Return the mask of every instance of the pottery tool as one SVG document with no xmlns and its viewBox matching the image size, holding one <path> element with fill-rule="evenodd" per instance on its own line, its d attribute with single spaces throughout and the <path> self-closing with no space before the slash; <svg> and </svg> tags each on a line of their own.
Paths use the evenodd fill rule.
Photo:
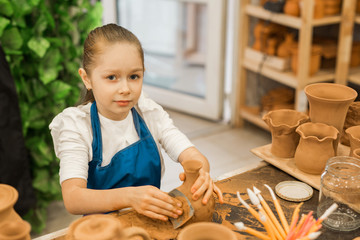
<svg viewBox="0 0 360 240">
<path fill-rule="evenodd" d="M 255 205 L 264 216 L 268 219 L 268 223 L 276 236 L 276 238 L 282 240 L 280 239 L 285 239 L 285 236 L 281 236 L 280 232 L 277 229 L 274 224 L 267 215 L 265 211 L 262 207 L 260 203 L 260 201 L 253 191 L 251 189 L 247 188 L 247 192 L 251 202 Z"/>
<path fill-rule="evenodd" d="M 324 214 L 319 217 L 321 218 L 318 218 L 314 225 L 310 228 L 309 233 L 317 231 L 319 229 L 319 225 L 321 225 L 321 223 L 333 213 L 338 207 L 339 206 L 335 203 L 334 203 L 323 213 Z"/>
<path fill-rule="evenodd" d="M 267 184 L 264 184 L 268 189 L 270 193 L 272 198 L 277 212 L 284 229 L 287 234 L 288 234 L 289 230 L 289 226 L 284 214 L 284 213 L 273 191 Z"/>
<path fill-rule="evenodd" d="M 176 189 L 174 189 L 168 193 L 171 196 L 182 202 L 182 203 L 183 214 L 177 217 L 179 218 L 169 218 L 169 219 L 172 224 L 174 229 L 176 229 L 180 227 L 186 223 L 187 221 L 191 219 L 191 218 L 194 214 L 194 209 L 189 200 L 183 193 Z"/>
<path fill-rule="evenodd" d="M 264 199 L 261 194 L 261 191 L 254 186 L 254 188 L 253 186 L 254 192 L 259 199 L 268 216 L 269 216 L 271 220 L 274 224 L 277 229 L 280 233 L 283 238 L 286 238 L 286 234 L 284 230 L 277 219 L 267 203 Z"/>
<path fill-rule="evenodd" d="M 235 225 L 235 226 L 238 230 L 246 232 L 250 234 L 263 240 L 270 240 L 272 239 L 268 236 L 256 230 L 245 226 L 243 222 L 237 222 L 233 224 Z"/>
<path fill-rule="evenodd" d="M 321 232 L 315 232 L 308 234 L 308 235 L 301 238 L 298 240 L 314 240 L 318 238 L 321 234 Z"/>
<path fill-rule="evenodd" d="M 271 240 L 275 240 L 278 238 L 275 235 L 274 230 L 270 225 L 268 220 L 265 215 L 260 212 L 259 211 L 260 220 L 261 222 L 264 226 L 271 239 Z"/>
</svg>

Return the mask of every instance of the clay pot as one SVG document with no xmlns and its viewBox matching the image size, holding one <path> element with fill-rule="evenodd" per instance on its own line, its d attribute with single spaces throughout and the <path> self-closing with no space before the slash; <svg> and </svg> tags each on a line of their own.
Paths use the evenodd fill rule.
<svg viewBox="0 0 360 240">
<path fill-rule="evenodd" d="M 287 58 L 291 56 L 291 50 L 294 46 L 296 44 L 294 40 L 294 34 L 290 33 L 287 33 L 285 36 L 285 40 L 281 43 L 280 44 L 277 50 L 277 56 L 284 58 Z"/>
<path fill-rule="evenodd" d="M 295 154 L 294 158 L 296 166 L 302 171 L 311 174 L 321 174 L 325 168 L 326 162 L 329 158 L 335 156 L 335 142 L 338 137 L 339 133 L 335 127 L 327 125 L 328 124 L 308 122 L 301 125 L 295 130 L 300 136 L 300 140 L 297 148 Z"/>
<path fill-rule="evenodd" d="M 68 232 L 66 236 L 66 240 L 96 240 L 100 239 L 105 240 L 126 240 L 135 239 L 151 240 L 149 234 L 143 229 L 139 227 L 134 227 L 124 228 L 119 220 L 115 217 L 110 215 L 102 214 L 95 214 L 93 215 L 88 215 L 79 219 L 75 220 L 69 227 Z"/>
<path fill-rule="evenodd" d="M 191 188 L 199 176 L 199 171 L 202 167 L 202 162 L 198 160 L 188 160 L 181 162 L 185 172 L 186 178 L 182 185 L 177 188 L 176 189 L 183 193 L 190 202 L 194 210 L 194 214 L 191 218 L 186 224 L 190 224 L 196 222 L 211 222 L 215 208 L 215 199 L 213 194 L 209 199 L 206 205 L 202 205 L 202 196 L 197 200 L 193 200 L 192 197 Z M 182 202 L 184 207 L 187 203 L 186 199 L 178 199 Z"/>
<path fill-rule="evenodd" d="M 345 131 L 348 136 L 350 143 L 350 156 L 353 156 L 353 151 L 358 148 L 360 148 L 360 125 L 356 126 L 353 126 L 349 128 L 348 127 Z"/>
<path fill-rule="evenodd" d="M 325 0 L 315 0 L 314 13 L 314 19 L 316 19 L 323 18 L 325 14 L 324 9 L 325 11 L 325 5 L 324 1 L 327 1 Z"/>
<path fill-rule="evenodd" d="M 21 220 L 16 220 L 14 221 L 9 221 L 3 222 L 0 226 L 0 239 L 3 240 L 29 240 L 31 239 L 30 235 L 31 227 L 29 223 L 25 221 Z"/>
<path fill-rule="evenodd" d="M 225 226 L 223 225 L 211 222 L 203 222 L 201 223 L 195 223 L 187 226 L 182 230 L 180 232 L 177 239 L 180 240 L 203 240 L 207 239 L 216 240 L 237 240 L 237 237 L 235 233 L 231 230 Z"/>
<path fill-rule="evenodd" d="M 295 110 L 285 109 L 280 109 L 278 110 L 271 111 L 264 115 L 263 120 L 266 122 L 270 129 L 272 137 L 272 141 L 271 152 L 274 156 L 284 158 L 290 158 L 294 157 L 295 151 L 297 147 L 299 140 L 299 135 L 295 131 L 298 126 L 308 121 L 309 117 L 305 113 L 299 112 Z"/>
<path fill-rule="evenodd" d="M 271 37 L 273 38 L 269 38 L 267 42 L 267 47 L 266 52 L 268 55 L 273 56 L 276 54 L 277 44 L 277 40 L 278 42 L 277 38 Z"/>
<path fill-rule="evenodd" d="M 13 187 L 9 185 L 5 184 L 0 184 L 0 224 L 1 226 L 4 222 L 21 221 L 22 221 L 22 219 L 15 211 L 13 207 L 15 204 L 18 198 L 18 194 L 17 190 Z"/>
<path fill-rule="evenodd" d="M 356 148 L 358 149 L 353 150 L 352 155 L 354 157 L 360 159 L 360 148 Z"/>
<path fill-rule="evenodd" d="M 300 17 L 300 9 L 299 0 L 286 0 L 286 2 L 284 6 L 283 10 L 285 14 L 298 17 L 299 15 Z"/>
<path fill-rule="evenodd" d="M 349 106 L 354 100 L 357 96 L 357 92 L 353 89 L 344 85 L 332 83 L 316 83 L 308 85 L 303 89 L 305 93 L 309 102 L 309 111 L 310 121 L 316 123 L 324 123 L 333 126 L 341 133 L 343 128 L 344 123 Z"/>
<path fill-rule="evenodd" d="M 356 101 L 351 103 L 347 112 L 347 113 L 344 124 L 343 131 L 341 135 L 341 142 L 343 145 L 350 146 L 350 144 L 348 136 L 345 131 L 348 128 L 354 126 L 360 125 L 360 101 Z"/>
<path fill-rule="evenodd" d="M 322 47 L 319 45 L 315 45 L 315 43 L 312 47 L 311 52 L 309 66 L 309 76 L 311 76 L 313 75 L 319 70 L 321 62 Z M 299 51 L 298 46 L 296 46 L 291 48 L 292 57 L 291 60 L 291 68 L 294 73 L 297 74 L 298 70 L 298 59 L 299 57 L 298 53 Z"/>
</svg>

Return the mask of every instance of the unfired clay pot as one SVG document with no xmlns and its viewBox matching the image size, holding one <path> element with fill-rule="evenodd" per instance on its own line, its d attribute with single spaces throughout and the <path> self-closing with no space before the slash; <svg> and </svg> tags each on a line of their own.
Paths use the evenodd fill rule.
<svg viewBox="0 0 360 240">
<path fill-rule="evenodd" d="M 22 219 L 15 211 L 13 207 L 15 204 L 18 198 L 18 194 L 17 190 L 13 187 L 9 185 L 5 184 L 0 184 L 0 225 L 1 225 L 6 222 L 17 221 L 22 221 Z"/>
<path fill-rule="evenodd" d="M 327 125 L 328 124 L 308 122 L 301 125 L 295 130 L 300 136 L 300 140 L 297 148 L 295 154 L 294 158 L 296 166 L 302 171 L 311 174 L 321 174 L 325 168 L 326 162 L 329 158 L 335 156 L 335 151 L 334 147 L 336 139 L 338 138 L 339 132 L 335 127 Z"/>
<path fill-rule="evenodd" d="M 321 60 L 322 48 L 320 45 L 316 45 L 314 44 L 311 49 L 311 52 L 309 66 L 309 75 L 311 76 L 315 74 L 319 69 L 321 64 Z M 292 53 L 291 62 L 291 68 L 294 73 L 297 74 L 298 70 L 298 64 L 299 54 L 299 50 L 297 45 L 294 45 L 291 49 L 291 55 Z"/>
<path fill-rule="evenodd" d="M 29 240 L 31 239 L 30 235 L 31 227 L 29 223 L 25 221 L 21 220 L 16 220 L 14 221 L 9 221 L 3 222 L 0 226 L 0 239 L 3 240 Z"/>
<path fill-rule="evenodd" d="M 324 14 L 328 16 L 332 15 L 336 15 L 340 13 L 341 9 L 341 0 L 325 0 L 324 3 Z"/>
<path fill-rule="evenodd" d="M 235 233 L 231 230 L 225 226 L 217 223 L 211 222 L 204 222 L 200 223 L 194 223 L 185 227 L 186 228 L 182 229 L 177 238 L 179 240 L 237 240 L 237 237 Z"/>
<path fill-rule="evenodd" d="M 286 0 L 286 2 L 284 6 L 283 10 L 285 14 L 298 17 L 299 15 L 300 17 L 300 9 L 299 0 Z"/>
<path fill-rule="evenodd" d="M 187 198 L 194 209 L 194 214 L 188 222 L 186 223 L 187 225 L 196 222 L 211 222 L 215 208 L 215 199 L 212 194 L 206 205 L 202 204 L 202 196 L 197 200 L 193 200 L 192 197 L 191 188 L 199 176 L 199 171 L 202 167 L 202 162 L 198 160 L 186 160 L 181 163 L 185 172 L 186 178 L 182 185 L 177 188 L 176 189 L 183 193 Z M 188 204 L 183 199 L 179 199 L 184 204 Z"/>
<path fill-rule="evenodd" d="M 352 154 L 353 156 L 354 157 L 360 159 L 360 148 L 356 148 L 358 149 L 353 150 Z"/>
<path fill-rule="evenodd" d="M 345 131 L 348 136 L 350 143 L 350 156 L 353 156 L 353 151 L 358 148 L 360 148 L 360 125 L 356 126 L 353 126 L 345 130 Z"/>
<path fill-rule="evenodd" d="M 285 39 L 284 41 L 280 43 L 279 47 L 277 49 L 277 56 L 284 58 L 287 58 L 291 56 L 291 49 L 294 45 L 295 43 L 294 38 L 294 34 L 290 33 L 288 33 L 285 35 Z"/>
<path fill-rule="evenodd" d="M 79 219 L 75 220 L 70 226 L 68 232 L 66 236 L 66 240 L 100 240 L 98 239 L 107 240 L 132 240 L 138 239 L 147 240 L 151 240 L 150 235 L 142 228 L 138 227 L 134 227 L 124 228 L 118 219 L 112 215 L 102 214 L 94 214 L 92 215 L 88 215 Z"/>
<path fill-rule="evenodd" d="M 277 110 L 271 111 L 264 115 L 263 120 L 266 122 L 270 129 L 272 137 L 272 141 L 271 152 L 274 156 L 282 158 L 290 158 L 294 157 L 295 151 L 299 141 L 299 135 L 295 131 L 298 126 L 308 121 L 309 117 L 305 113 L 299 112 L 295 110 L 285 109 L 281 109 Z"/>
<path fill-rule="evenodd" d="M 303 89 L 305 93 L 309 102 L 309 114 L 311 122 L 318 123 L 323 123 L 334 126 L 341 134 L 343 127 L 344 123 L 349 106 L 354 100 L 357 96 L 357 92 L 353 89 L 344 85 L 332 83 L 316 83 L 308 85 Z"/>
<path fill-rule="evenodd" d="M 314 19 L 316 19 L 323 18 L 325 13 L 324 14 L 325 8 L 325 2 L 323 2 L 327 0 L 315 0 L 314 13 Z"/>
</svg>

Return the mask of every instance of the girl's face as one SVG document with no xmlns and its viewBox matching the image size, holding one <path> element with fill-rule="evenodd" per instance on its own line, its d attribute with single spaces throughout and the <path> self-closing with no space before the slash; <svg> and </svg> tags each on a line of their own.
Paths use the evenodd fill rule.
<svg viewBox="0 0 360 240">
<path fill-rule="evenodd" d="M 137 102 L 141 94 L 144 72 L 142 60 L 139 52 L 135 45 L 127 42 L 121 42 L 119 43 L 102 44 L 102 51 L 96 57 L 93 68 L 90 74 L 86 74 L 84 69 L 79 69 L 79 73 L 87 89 L 92 89 L 96 102 L 99 113 L 109 119 L 118 121 L 125 119 L 131 109 Z"/>
</svg>

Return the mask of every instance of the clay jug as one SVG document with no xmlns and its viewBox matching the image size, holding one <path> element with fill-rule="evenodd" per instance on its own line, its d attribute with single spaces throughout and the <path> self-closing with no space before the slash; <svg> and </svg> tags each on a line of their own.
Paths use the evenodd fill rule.
<svg viewBox="0 0 360 240">
<path fill-rule="evenodd" d="M 215 240 L 237 240 L 237 237 L 235 233 L 227 227 L 223 225 L 217 223 L 209 222 L 204 222 L 200 223 L 194 223 L 185 227 L 185 228 L 181 230 L 179 234 L 177 239 L 180 240 Z"/>
<path fill-rule="evenodd" d="M 22 219 L 15 211 L 13 207 L 15 204 L 18 198 L 18 194 L 17 190 L 13 187 L 9 185 L 5 184 L 0 184 L 0 225 L 5 222 L 12 221 L 22 221 Z"/>
<path fill-rule="evenodd" d="M 285 36 L 285 40 L 281 43 L 280 44 L 277 50 L 277 54 L 278 56 L 283 58 L 287 58 L 291 56 L 291 48 L 296 44 L 294 40 L 294 34 L 290 33 L 287 33 Z"/>
<path fill-rule="evenodd" d="M 300 9 L 299 0 L 286 0 L 286 2 L 283 10 L 285 14 L 298 17 L 299 15 L 300 17 Z"/>
<path fill-rule="evenodd" d="M 282 158 L 290 158 L 294 157 L 295 151 L 299 141 L 299 135 L 295 131 L 298 126 L 308 121 L 309 117 L 304 113 L 289 109 L 280 109 L 278 110 L 271 111 L 264 115 L 263 119 L 269 127 L 271 132 L 272 138 L 271 152 L 274 156 Z"/>
<path fill-rule="evenodd" d="M 339 132 L 335 127 L 327 125 L 328 124 L 308 122 L 301 125 L 295 130 L 300 136 L 300 140 L 297 148 L 295 154 L 294 158 L 296 166 L 302 171 L 311 174 L 321 174 L 325 168 L 326 162 L 329 158 L 335 156 L 335 151 L 334 147 L 336 139 L 338 138 Z"/>
<path fill-rule="evenodd" d="M 360 148 L 356 148 L 358 149 L 353 150 L 352 154 L 353 156 L 354 157 L 360 159 Z"/>
<path fill-rule="evenodd" d="M 206 205 L 202 205 L 202 196 L 197 200 L 193 200 L 192 197 L 191 188 L 196 180 L 199 176 L 199 171 L 202 167 L 202 162 L 198 160 L 187 160 L 182 162 L 182 166 L 183 166 L 186 178 L 182 185 L 177 188 L 176 189 L 183 193 L 190 202 L 194 210 L 194 214 L 191 218 L 186 224 L 197 222 L 211 222 L 215 208 L 215 199 L 213 194 L 209 199 Z M 187 204 L 183 199 L 179 199 L 183 204 Z"/>
<path fill-rule="evenodd" d="M 353 89 L 344 85 L 332 83 L 316 83 L 308 85 L 303 89 L 305 93 L 309 102 L 309 113 L 310 121 L 316 123 L 324 123 L 333 126 L 341 133 L 343 128 L 344 123 L 349 106 L 354 100 L 357 96 L 357 92 Z"/>
<path fill-rule="evenodd" d="M 315 74 L 319 69 L 320 68 L 321 60 L 322 47 L 314 44 L 315 45 L 312 45 L 310 58 L 309 67 L 309 76 L 311 76 Z M 293 45 L 293 46 L 291 49 L 292 58 L 291 59 L 291 68 L 294 73 L 297 74 L 298 70 L 298 64 L 299 54 L 299 50 L 297 45 Z"/>
<path fill-rule="evenodd" d="M 96 240 L 100 239 L 105 240 L 129 240 L 134 239 L 151 240 L 149 234 L 143 229 L 139 227 L 134 227 L 124 228 L 119 220 L 115 217 L 111 215 L 103 214 L 93 214 L 78 219 L 73 222 L 70 226 L 66 235 L 66 240 Z"/>
<path fill-rule="evenodd" d="M 0 239 L 3 240 L 29 240 L 31 239 L 30 235 L 31 227 L 29 223 L 25 221 L 21 220 L 16 220 L 14 221 L 9 221 L 3 222 L 0 226 Z"/>
<path fill-rule="evenodd" d="M 345 131 L 348 136 L 350 143 L 350 156 L 353 156 L 353 151 L 358 148 L 360 148 L 360 125 L 356 126 L 353 126 L 346 129 Z"/>
</svg>

